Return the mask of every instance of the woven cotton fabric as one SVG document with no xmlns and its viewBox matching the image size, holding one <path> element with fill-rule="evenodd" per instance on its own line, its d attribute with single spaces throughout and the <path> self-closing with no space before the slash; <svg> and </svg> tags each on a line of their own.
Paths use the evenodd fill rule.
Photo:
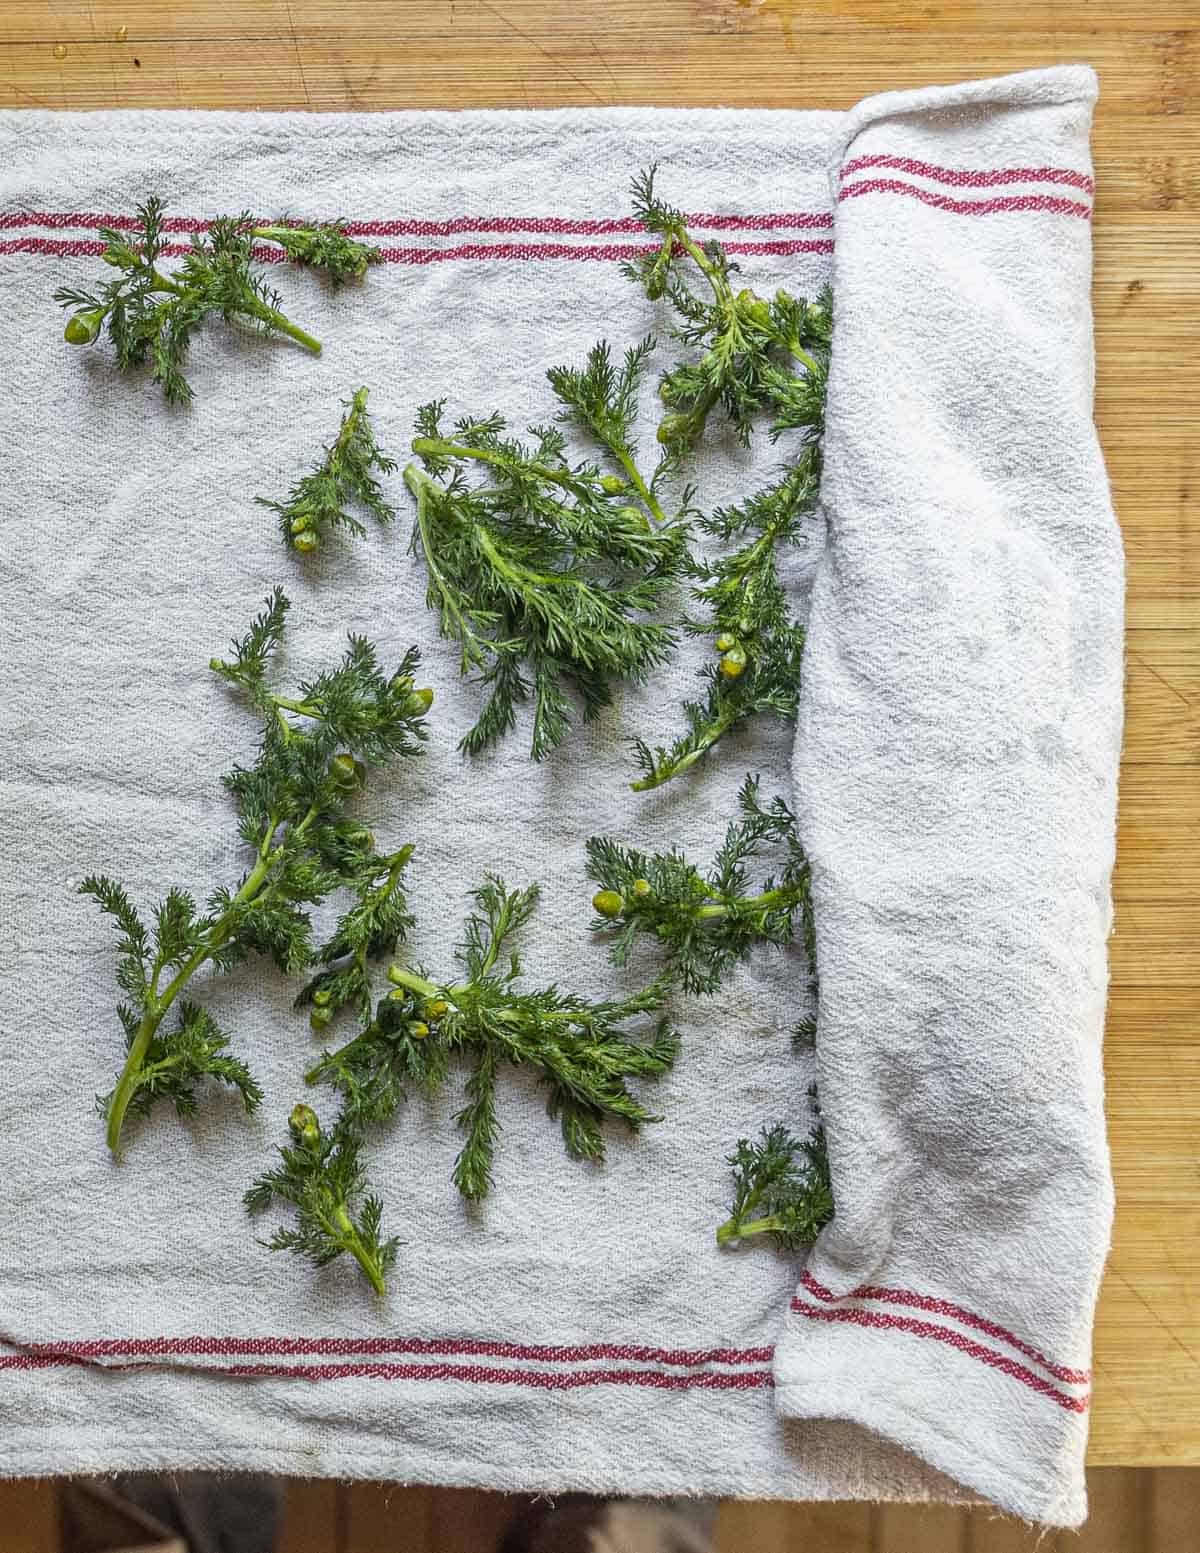
<svg viewBox="0 0 1200 1553">
<path fill-rule="evenodd" d="M 1108 1227 L 1098 1056 L 1119 693 L 1119 552 L 1090 420 L 1088 71 L 1069 68 L 842 113 L 662 110 L 323 116 L 139 113 L 0 114 L 0 266 L 8 296 L 0 337 L 19 428 L 3 449 L 12 542 L 0 580 L 7 763 L 0 792 L 0 1000 L 9 1056 L 0 1110 L 7 1187 L 0 1225 L 0 1464 L 11 1474 L 198 1467 L 613 1493 L 955 1499 L 984 1494 L 1027 1516 L 1071 1525 L 1081 1517 L 1090 1312 Z M 365 382 L 381 446 L 403 456 L 417 403 L 448 392 L 454 414 L 502 408 L 517 425 L 553 411 L 543 369 L 663 328 L 664 318 L 618 272 L 644 239 L 627 215 L 630 174 L 657 159 L 664 193 L 729 246 L 756 290 L 838 288 L 824 525 L 788 563 L 799 610 L 815 592 L 795 790 L 817 871 L 822 989 L 817 1059 L 791 1049 L 808 975 L 799 951 L 760 952 L 713 999 L 678 1004 L 683 1055 L 649 1093 L 665 1118 L 635 1140 L 614 1134 L 602 1169 L 569 1162 L 533 1082 L 505 1073 L 494 1196 L 468 1214 L 451 1185 L 457 1095 L 411 1102 L 367 1150 L 401 1252 L 384 1304 L 341 1261 L 322 1271 L 263 1250 L 239 1198 L 270 1157 L 315 1047 L 286 980 L 260 963 L 196 986 L 267 1089 L 256 1119 L 216 1092 L 186 1124 L 161 1111 L 130 1131 L 126 1161 L 114 1166 L 90 1106 L 120 1063 L 110 927 L 73 889 L 89 871 L 109 871 L 146 907 L 174 883 L 205 893 L 245 864 L 218 774 L 254 751 L 255 719 L 206 670 L 278 581 L 292 598 L 285 674 L 300 677 L 360 630 L 392 661 L 415 641 L 437 694 L 427 754 L 371 784 L 363 807 L 384 847 L 412 841 L 413 956 L 446 966 L 473 886 L 486 869 L 545 890 L 526 939 L 529 977 L 597 993 L 648 977 L 652 953 L 616 974 L 591 936 L 582 843 L 590 833 L 711 858 L 748 770 L 772 793 L 792 791 L 793 729 L 765 720 L 729 739 L 691 778 L 642 797 L 629 792 L 629 737 L 668 741 L 707 647 L 686 642 L 673 665 L 534 767 L 521 729 L 491 756 L 465 764 L 454 751 L 479 703 L 424 605 L 424 573 L 406 547 L 412 511 L 396 476 L 397 525 L 302 566 L 252 496 L 279 497 L 335 431 L 340 401 Z M 363 287 L 338 291 L 279 265 L 285 312 L 326 342 L 321 358 L 217 326 L 196 341 L 191 409 L 63 344 L 52 291 L 96 275 L 97 226 L 154 191 L 167 198 L 180 235 L 228 211 L 358 219 L 385 254 Z M 840 1211 L 807 1270 L 769 1247 L 718 1252 L 711 1233 L 727 1209 L 727 1150 L 766 1121 L 809 1127 L 808 1086 L 820 1076 Z M 715 437 L 695 470 L 706 507 L 738 499 L 775 470 L 782 452 Z M 900 1283 L 951 1341 L 879 1316 Z M 1013 347 L 1035 362 L 1036 395 L 1014 393 Z M 996 973 L 966 1017 L 982 964 Z"/>
</svg>

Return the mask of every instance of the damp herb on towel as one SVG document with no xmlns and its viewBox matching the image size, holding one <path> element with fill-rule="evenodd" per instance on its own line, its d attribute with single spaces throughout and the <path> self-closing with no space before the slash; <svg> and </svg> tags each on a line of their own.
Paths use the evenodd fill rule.
<svg viewBox="0 0 1200 1553">
<path fill-rule="evenodd" d="M 642 776 L 630 785 L 636 792 L 655 788 L 687 772 L 731 730 L 762 712 L 788 720 L 796 717 L 805 632 L 792 617 L 787 593 L 778 575 L 778 547 L 803 543 L 817 501 L 819 455 L 813 442 L 775 484 L 751 496 L 741 504 L 698 519 L 699 529 L 728 545 L 739 541 L 739 548 L 710 561 L 693 557 L 689 568 L 696 581 L 692 596 L 702 606 L 703 616 L 689 617 L 684 628 L 690 635 L 710 638 L 716 657 L 703 671 L 704 698 L 683 703 L 687 727 L 670 746 L 649 746 L 642 738 L 632 741 Z"/>
<path fill-rule="evenodd" d="M 712 411 L 719 406 L 746 445 L 756 416 L 770 413 L 772 440 L 791 430 L 801 432 L 800 446 L 776 482 L 734 506 L 698 519 L 696 526 L 716 542 L 737 547 L 714 560 L 692 559 L 693 597 L 700 609 L 684 623 L 689 634 L 711 638 L 717 657 L 703 670 L 704 695 L 684 703 L 685 730 L 668 746 L 633 741 L 641 776 L 631 784 L 636 792 L 654 788 L 688 771 L 734 728 L 762 712 L 791 720 L 796 713 L 804 632 L 792 618 L 777 567 L 777 550 L 803 541 L 818 498 L 833 310 L 828 288 L 813 303 L 780 288 L 770 302 L 748 288 L 734 289 L 737 268 L 718 241 L 699 242 L 688 232 L 685 215 L 656 196 L 653 167 L 633 181 L 635 214 L 661 241 L 658 249 L 625 268 L 651 299 L 667 298 L 678 320 L 671 332 L 690 352 L 663 375 L 659 390 L 668 410 L 657 431 L 670 470 L 681 468 L 703 435 Z"/>
<path fill-rule="evenodd" d="M 303 683 L 294 697 L 275 694 L 269 683 L 271 664 L 283 638 L 288 601 L 278 588 L 228 660 L 212 659 L 211 668 L 232 686 L 246 693 L 263 721 L 259 754 L 251 766 L 236 766 L 223 780 L 238 806 L 240 839 L 252 850 L 253 864 L 237 885 L 215 888 L 202 908 L 185 888 L 172 888 L 154 911 L 153 927 L 147 929 L 125 889 L 108 878 L 92 875 L 80 887 L 114 918 L 120 933 L 117 983 L 128 999 L 117 1008 L 126 1038 L 126 1060 L 113 1091 L 97 1103 L 107 1120 L 107 1145 L 117 1154 L 127 1114 L 144 1115 L 159 1098 L 170 1099 L 183 1116 L 196 1110 L 198 1085 L 209 1077 L 237 1088 L 248 1112 L 258 1105 L 262 1093 L 245 1063 L 228 1052 L 230 1038 L 207 1011 L 181 997 L 198 971 L 208 965 L 223 973 L 253 954 L 268 954 L 280 969 L 295 973 L 313 959 L 309 908 L 346 885 L 357 889 L 388 861 L 376 857 L 371 832 L 348 812 L 371 768 L 419 753 L 432 692 L 413 688 L 418 653 L 412 648 L 392 676 L 382 672 L 372 644 L 353 635 L 340 662 Z M 178 1020 L 169 1029 L 164 1023 L 174 1007 Z"/>
<path fill-rule="evenodd" d="M 265 1243 L 270 1250 L 286 1250 L 306 1257 L 320 1268 L 346 1253 L 355 1258 L 377 1295 L 386 1295 L 386 1275 L 396 1259 L 398 1240 L 381 1238 L 382 1202 L 378 1196 L 366 1193 L 365 1171 L 360 1162 L 360 1141 L 338 1124 L 326 1132 L 311 1107 L 301 1103 L 294 1107 L 289 1118 L 290 1143 L 279 1147 L 281 1164 L 263 1174 L 244 1194 L 245 1207 L 257 1213 L 279 1198 L 297 1209 L 295 1228 L 278 1227 Z"/>
<path fill-rule="evenodd" d="M 539 761 L 563 741 L 571 727 L 574 691 L 586 721 L 610 704 L 616 683 L 642 681 L 672 654 L 674 631 L 653 619 L 686 564 L 686 529 L 683 521 L 665 521 L 652 482 L 628 475 L 633 390 L 644 353 L 639 346 L 619 374 L 606 370 L 607 356 L 593 353 L 584 375 L 561 370 L 557 385 L 569 416 L 586 420 L 627 472 L 605 474 L 595 463 L 570 463 L 563 434 L 556 426 L 534 427 L 525 442 L 510 437 L 501 416 L 459 420 L 450 433 L 443 428 L 441 400 L 422 406 L 412 447 L 417 459 L 403 473 L 417 506 L 412 546 L 426 566 L 427 603 L 439 616 L 441 634 L 459 645 L 460 673 L 478 673 L 486 694 L 483 710 L 460 744 L 465 753 L 478 754 L 515 727 L 519 708 L 532 707 L 531 754 Z"/>
<path fill-rule="evenodd" d="M 146 365 L 170 403 L 189 403 L 193 393 L 184 371 L 192 339 L 209 318 L 219 316 L 227 323 L 240 323 L 268 336 L 284 335 L 314 354 L 320 354 L 321 343 L 282 313 L 280 298 L 253 264 L 255 240 L 266 237 L 280 245 L 290 258 L 327 271 L 335 280 L 364 271 L 373 251 L 349 238 L 339 225 L 309 229 L 259 227 L 251 214 L 213 219 L 205 233 L 191 232 L 181 265 L 168 273 L 159 264 L 170 256 L 163 200 L 152 196 L 137 208 L 136 224 L 128 228 L 100 227 L 103 261 L 117 272 L 115 278 L 91 291 L 63 286 L 54 299 L 73 312 L 64 331 L 68 343 L 87 346 L 106 330 L 121 370 Z"/>
<path fill-rule="evenodd" d="M 661 239 L 659 248 L 622 267 L 652 301 L 666 297 L 679 319 L 671 333 L 700 356 L 678 363 L 663 376 L 659 392 L 669 412 L 658 427 L 658 440 L 675 459 L 684 460 L 701 438 L 711 412 L 720 405 L 743 445 L 749 443 L 754 416 L 768 410 L 777 416 L 774 435 L 791 426 L 817 426 L 822 418 L 831 329 L 830 297 L 827 290 L 813 303 L 780 288 L 770 302 L 748 288 L 733 289 L 738 268 L 718 241 L 699 242 L 688 232 L 686 216 L 656 195 L 654 166 L 635 177 L 632 188 L 635 214 L 649 233 Z M 698 271 L 701 290 L 692 284 Z"/>
<path fill-rule="evenodd" d="M 618 967 L 626 964 L 639 937 L 653 942 L 665 955 L 667 972 L 687 993 L 713 994 L 733 968 L 759 943 L 782 945 L 792 940 L 798 920 L 811 963 L 814 957 L 809 864 L 796 833 L 795 816 L 781 797 L 766 805 L 760 801 L 758 778 L 747 777 L 739 793 L 740 817 L 730 824 L 712 867 L 703 873 L 677 847 L 665 853 L 648 854 L 603 836 L 587 841 L 588 874 L 601 887 L 591 901 L 597 914 L 593 928 L 611 938 L 610 957 Z M 766 846 L 781 852 L 778 872 L 752 885 L 748 866 Z"/>
<path fill-rule="evenodd" d="M 502 1066 L 532 1068 L 546 1088 L 549 1114 L 558 1118 L 567 1151 L 573 1158 L 597 1161 L 605 1156 L 604 1122 L 617 1119 L 635 1130 L 657 1119 L 629 1088 L 629 1080 L 657 1076 L 672 1066 L 679 1040 L 666 1019 L 659 1016 L 644 1034 L 638 1028 L 643 1017 L 660 1013 L 669 987 L 661 980 L 627 997 L 596 1001 L 563 991 L 555 984 L 532 990 L 519 985 L 524 969 L 512 940 L 537 909 L 538 886 L 511 891 L 502 879 L 489 875 L 475 891 L 456 965 L 443 975 L 393 964 L 387 973 L 393 989 L 380 1000 L 359 1035 L 338 1050 L 325 1052 L 307 1076 L 310 1083 L 331 1083 L 343 1096 L 342 1124 L 352 1133 L 390 1116 L 412 1088 L 434 1094 L 449 1080 L 452 1060 L 459 1053 L 470 1064 L 465 1105 L 455 1118 L 466 1137 L 452 1174 L 462 1196 L 477 1202 L 488 1194 L 498 1136 L 497 1087 Z M 318 977 L 311 1001 L 323 985 Z"/>
<path fill-rule="evenodd" d="M 361 280 L 370 266 L 380 262 L 382 254 L 378 247 L 367 245 L 351 237 L 348 224 L 339 218 L 331 222 L 309 226 L 285 220 L 272 225 L 253 225 L 250 235 L 253 240 L 279 245 L 289 261 L 325 273 L 336 288 L 348 280 Z"/>
<path fill-rule="evenodd" d="M 331 528 L 344 528 L 357 537 L 366 537 L 366 526 L 350 508 L 356 506 L 383 526 L 395 519 L 394 509 L 387 503 L 377 477 L 394 472 L 396 464 L 379 450 L 367 410 L 368 389 L 362 386 L 344 403 L 345 411 L 336 440 L 324 450 L 323 461 L 294 485 L 283 504 L 258 496 L 257 502 L 277 514 L 284 542 L 299 554 L 316 552 Z"/>
<path fill-rule="evenodd" d="M 819 1125 L 807 1139 L 798 1140 L 782 1125 L 763 1128 L 758 1140 L 741 1139 L 727 1161 L 734 1173 L 735 1189 L 730 1216 L 716 1231 L 717 1244 L 724 1245 L 759 1235 L 768 1236 L 784 1249 L 793 1251 L 812 1243 L 835 1214 L 825 1133 Z"/>
</svg>

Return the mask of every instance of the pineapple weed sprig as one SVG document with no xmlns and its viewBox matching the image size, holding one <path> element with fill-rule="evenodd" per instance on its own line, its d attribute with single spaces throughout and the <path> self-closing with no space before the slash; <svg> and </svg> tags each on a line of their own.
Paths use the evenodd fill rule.
<svg viewBox="0 0 1200 1553">
<path fill-rule="evenodd" d="M 384 527 L 392 521 L 396 514 L 385 498 L 376 474 L 388 475 L 398 467 L 378 447 L 367 411 L 368 389 L 362 386 L 344 403 L 345 411 L 335 443 L 326 448 L 323 461 L 293 486 L 284 504 L 258 496 L 257 503 L 276 513 L 285 544 L 302 555 L 316 551 L 330 528 L 342 527 L 357 537 L 366 537 L 365 524 L 347 509 L 354 502 Z"/>
<path fill-rule="evenodd" d="M 252 266 L 254 242 L 267 240 L 280 245 L 289 259 L 327 273 L 335 285 L 349 277 L 360 277 L 380 253 L 350 238 L 341 221 L 309 228 L 259 225 L 250 213 L 212 220 L 206 233 L 189 235 L 189 250 L 178 269 L 169 275 L 158 267 L 166 246 L 162 200 L 153 195 L 137 208 L 137 227 L 130 232 L 102 226 L 103 261 L 119 272 L 116 278 L 92 291 L 64 287 L 55 292 L 55 300 L 73 312 L 63 333 L 69 344 L 89 345 L 106 329 L 121 370 L 150 363 L 152 380 L 160 384 L 169 403 L 185 404 L 193 392 L 183 372 L 192 338 L 210 316 L 219 315 L 226 323 L 241 322 L 266 335 L 285 335 L 315 355 L 321 352 L 321 343 L 282 313 L 280 297 Z"/>
<path fill-rule="evenodd" d="M 240 838 L 253 849 L 254 863 L 236 888 L 221 885 L 212 892 L 203 911 L 188 891 L 173 887 L 155 909 L 153 929 L 148 931 L 124 888 L 106 877 L 92 875 L 79 887 L 113 917 L 121 933 L 117 982 L 130 1001 L 117 1007 L 126 1038 L 126 1060 L 112 1092 L 97 1103 L 107 1120 L 107 1145 L 117 1155 L 127 1114 L 145 1114 L 159 1098 L 171 1099 L 182 1116 L 196 1110 L 196 1085 L 208 1076 L 235 1086 L 249 1112 L 259 1105 L 261 1090 L 242 1061 L 227 1054 L 230 1036 L 198 1005 L 179 1000 L 195 974 L 207 964 L 224 973 L 254 953 L 267 954 L 287 973 L 303 969 L 312 958 L 310 907 L 381 867 L 369 831 L 346 813 L 349 801 L 366 780 L 367 768 L 418 753 L 433 692 L 413 690 L 412 674 L 419 657 L 413 648 L 390 679 L 380 671 L 372 645 L 352 635 L 341 663 L 302 685 L 296 698 L 277 695 L 268 686 L 268 672 L 284 633 L 288 600 L 278 588 L 228 660 L 213 659 L 211 669 L 248 694 L 263 721 L 262 743 L 253 766 L 237 766 L 222 780 L 238 805 Z M 164 1030 L 164 1019 L 178 1002 L 178 1025 Z"/>
<path fill-rule="evenodd" d="M 804 632 L 791 618 L 775 560 L 780 545 L 800 543 L 818 497 L 825 395 L 832 322 L 828 289 L 813 304 L 779 289 L 770 303 L 746 287 L 735 292 L 732 281 L 737 269 L 716 240 L 698 245 L 688 232 L 683 214 L 656 197 L 653 167 L 633 182 L 635 212 L 647 230 L 661 238 L 660 248 L 624 268 L 652 300 L 666 296 L 681 322 L 671 332 L 682 344 L 704 351 L 698 361 L 683 361 L 664 374 L 659 391 L 669 410 L 657 430 L 671 468 L 682 465 L 702 437 L 713 408 L 721 406 L 743 444 L 749 443 L 754 416 L 765 411 L 773 414 L 772 441 L 789 429 L 802 432 L 800 452 L 775 483 L 735 506 L 698 519 L 700 530 L 725 544 L 741 540 L 740 548 L 712 562 L 690 560 L 694 599 L 704 607 L 703 616 L 685 621 L 687 633 L 712 637 L 720 659 L 704 670 L 705 697 L 684 703 L 686 729 L 671 745 L 651 747 L 641 739 L 633 742 L 641 777 L 631 785 L 638 791 L 656 787 L 686 772 L 735 726 L 764 711 L 790 720 L 795 717 Z M 689 260 L 700 272 L 707 290 L 699 294 L 689 282 Z"/>
<path fill-rule="evenodd" d="M 666 974 L 688 993 L 703 996 L 713 994 L 736 965 L 747 958 L 756 943 L 785 944 L 793 939 L 797 917 L 811 965 L 814 957 L 809 863 L 796 834 L 794 815 L 781 797 L 762 805 L 757 777 L 747 777 L 738 795 L 740 818 L 731 823 L 711 869 L 704 874 L 677 848 L 653 855 L 621 845 L 607 837 L 591 837 L 587 843 L 588 875 L 602 886 L 591 901 L 597 914 L 593 929 L 609 936 L 611 962 L 624 967 L 639 936 L 656 940 L 666 959 Z M 747 865 L 769 844 L 783 850 L 779 872 L 752 888 Z"/>
<path fill-rule="evenodd" d="M 587 721 L 611 703 L 615 682 L 640 682 L 669 656 L 676 640 L 670 627 L 646 618 L 658 609 L 686 564 L 686 525 L 682 516 L 668 521 L 658 497 L 658 474 L 647 482 L 636 467 L 633 435 L 638 381 L 652 342 L 643 341 L 614 370 L 605 343 L 593 348 L 584 369 L 554 368 L 548 376 L 563 408 L 559 418 L 586 428 L 624 472 L 606 474 L 593 462 L 571 464 L 558 426 L 533 426 L 528 443 L 507 436 L 503 417 L 458 420 L 450 436 L 442 428 L 443 400 L 422 406 L 405 480 L 418 505 L 412 546 L 425 562 L 428 604 L 439 616 L 441 634 L 460 645 L 460 673 L 478 672 L 487 693 L 483 711 L 460 745 L 468 755 L 487 749 L 515 726 L 518 706 L 533 700 L 531 756 L 539 761 L 566 738 L 573 712 L 567 689 L 577 692 Z M 485 472 L 488 484 L 470 483 L 467 468 Z"/>
<path fill-rule="evenodd" d="M 812 1243 L 835 1215 L 826 1140 L 823 1128 L 819 1124 L 808 1138 L 799 1141 L 782 1124 L 763 1128 L 757 1142 L 741 1139 L 727 1161 L 734 1173 L 734 1198 L 729 1219 L 715 1231 L 718 1246 L 764 1234 L 790 1252 Z"/>
<path fill-rule="evenodd" d="M 501 1065 L 533 1067 L 547 1088 L 547 1112 L 558 1120 L 569 1156 L 595 1162 L 604 1158 L 603 1122 L 616 1118 L 635 1130 L 657 1119 L 629 1089 L 629 1080 L 659 1075 L 670 1067 L 678 1051 L 678 1037 L 665 1018 L 657 1019 L 647 1039 L 636 1039 L 628 1024 L 662 1009 L 669 987 L 662 979 L 623 999 L 593 1001 L 563 992 L 554 984 L 532 991 L 517 985 L 523 973 L 520 955 L 510 942 L 537 909 L 538 886 L 515 891 L 491 874 L 472 894 L 476 909 L 467 916 L 464 940 L 456 952 L 458 968 L 442 979 L 393 963 L 387 973 L 393 989 L 380 999 L 372 1015 L 369 1000 L 356 999 L 364 1029 L 341 1049 L 324 1052 L 307 1076 L 309 1084 L 329 1083 L 342 1094 L 340 1125 L 351 1135 L 392 1115 L 412 1087 L 433 1095 L 448 1081 L 451 1055 L 462 1052 L 471 1063 L 464 1108 L 455 1117 L 466 1138 L 453 1170 L 453 1180 L 465 1198 L 479 1202 L 489 1191 L 498 1133 L 496 1089 Z M 300 997 L 317 1011 L 332 1005 L 320 1001 L 338 971 L 318 976 Z"/>
<path fill-rule="evenodd" d="M 298 1212 L 295 1228 L 278 1227 L 265 1244 L 270 1250 L 287 1250 L 306 1257 L 321 1268 L 346 1252 L 355 1258 L 377 1295 L 386 1294 L 385 1278 L 397 1255 L 398 1239 L 381 1239 L 382 1201 L 373 1192 L 357 1207 L 365 1188 L 365 1172 L 359 1160 L 361 1141 L 339 1125 L 325 1132 L 312 1109 L 303 1103 L 295 1105 L 288 1120 L 291 1143 L 278 1148 L 282 1164 L 264 1173 L 246 1192 L 243 1201 L 250 1211 L 261 1211 L 277 1198 L 292 1204 Z"/>
</svg>

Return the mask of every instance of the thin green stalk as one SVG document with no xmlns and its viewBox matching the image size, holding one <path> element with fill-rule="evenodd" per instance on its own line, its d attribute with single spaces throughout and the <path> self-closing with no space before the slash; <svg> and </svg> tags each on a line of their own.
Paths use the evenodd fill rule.
<svg viewBox="0 0 1200 1553">
<path fill-rule="evenodd" d="M 693 749 L 676 764 L 659 767 L 654 773 L 629 784 L 632 791 L 648 791 L 663 785 L 686 771 L 700 759 L 728 730 L 737 720 L 739 714 L 736 708 L 731 707 L 728 711 L 708 726 L 705 733 Z"/>
<path fill-rule="evenodd" d="M 388 978 L 394 985 L 406 988 L 425 1000 L 430 1000 L 436 997 L 440 991 L 445 990 L 453 996 L 454 988 L 442 989 L 425 979 L 396 965 L 392 965 L 388 972 Z"/>
<path fill-rule="evenodd" d="M 278 310 L 269 307 L 252 296 L 248 296 L 243 304 L 243 310 L 270 324 L 275 329 L 291 338 L 315 355 L 320 355 L 322 350 L 321 342 L 294 323 Z M 188 288 L 180 285 L 158 271 L 154 270 L 154 290 L 168 291 L 178 296 L 185 296 L 189 294 Z"/>
<path fill-rule="evenodd" d="M 714 904 L 698 908 L 695 913 L 697 920 L 709 920 L 722 918 L 734 910 L 769 910 L 780 904 L 791 904 L 803 899 L 805 890 L 778 888 L 753 897 L 736 898 L 721 904 Z"/>
<path fill-rule="evenodd" d="M 779 1216 L 769 1216 L 754 1221 L 741 1223 L 732 1217 L 719 1227 L 716 1232 L 716 1240 L 719 1246 L 758 1233 L 783 1232 L 787 1227 Z"/>
<path fill-rule="evenodd" d="M 486 658 L 476 643 L 477 638 L 460 608 L 455 595 L 437 564 L 429 526 L 429 497 L 439 489 L 435 482 L 414 464 L 410 463 L 404 469 L 403 478 L 417 502 L 417 528 L 428 575 L 437 590 L 440 611 L 452 618 L 461 646 L 461 672 L 465 673 L 470 666 L 482 667 Z"/>
<path fill-rule="evenodd" d="M 650 488 L 646 483 L 631 456 L 626 450 L 614 446 L 610 450 L 620 464 L 644 504 L 658 523 L 666 525 L 668 521 L 667 515 Z"/>
<path fill-rule="evenodd" d="M 419 438 L 413 440 L 411 446 L 413 453 L 420 457 L 430 457 L 467 458 L 498 467 L 510 467 L 511 461 L 493 450 L 475 448 L 445 439 Z M 540 478 L 570 490 L 575 489 L 579 483 L 578 478 L 568 473 L 537 462 L 530 462 L 526 467 Z"/>
<path fill-rule="evenodd" d="M 377 1262 L 364 1247 L 360 1237 L 344 1207 L 337 1207 L 331 1221 L 322 1217 L 322 1221 L 333 1239 L 339 1240 L 358 1262 L 376 1294 L 381 1298 L 387 1293 L 383 1274 Z"/>
</svg>

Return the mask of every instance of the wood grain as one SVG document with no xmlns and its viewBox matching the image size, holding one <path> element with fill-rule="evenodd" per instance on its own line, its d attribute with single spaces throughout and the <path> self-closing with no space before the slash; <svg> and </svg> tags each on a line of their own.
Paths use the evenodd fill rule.
<svg viewBox="0 0 1200 1553">
<path fill-rule="evenodd" d="M 1092 1460 L 1107 1463 L 1200 1462 L 1200 1225 L 1197 1221 L 1200 1068 L 1195 1051 L 1200 1000 L 1200 560 L 1200 479 L 1196 411 L 1200 394 L 1200 10 L 1186 0 L 702 0 L 326 0 L 90 0 L 0 0 L 0 105 L 60 108 L 193 107 L 343 110 L 415 107 L 700 104 L 842 107 L 870 92 L 1082 59 L 1097 65 L 1103 89 L 1093 139 L 1099 180 L 1096 223 L 1097 413 L 1128 553 L 1128 708 L 1108 1052 L 1110 1112 L 1120 1207 L 1098 1326 Z M 402 1520 L 424 1512 L 408 1498 L 392 1503 Z"/>
</svg>

